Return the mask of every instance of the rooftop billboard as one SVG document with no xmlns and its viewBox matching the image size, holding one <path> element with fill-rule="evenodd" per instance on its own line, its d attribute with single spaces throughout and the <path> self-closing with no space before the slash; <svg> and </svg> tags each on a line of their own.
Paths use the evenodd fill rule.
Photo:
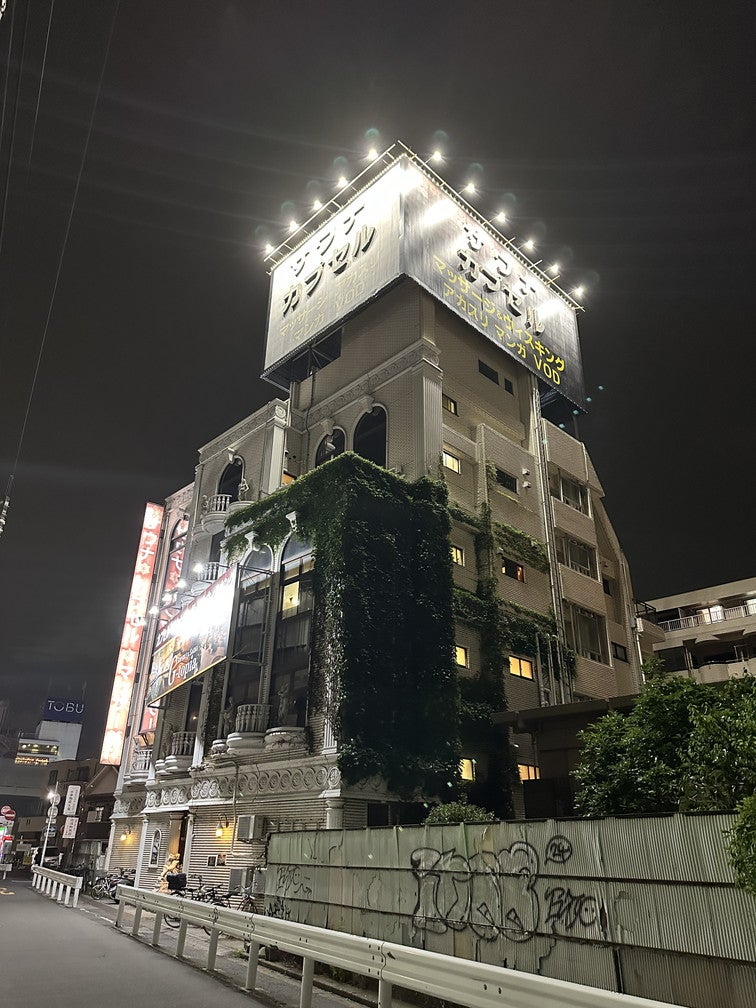
<svg viewBox="0 0 756 1008">
<path fill-rule="evenodd" d="M 272 268 L 264 376 L 275 381 L 281 365 L 338 325 L 402 275 L 411 278 L 491 342 L 578 406 L 584 403 L 582 365 L 574 307 L 505 239 L 474 215 L 461 199 L 417 166 L 410 157 L 402 156 L 324 223 L 316 232 Z"/>
</svg>

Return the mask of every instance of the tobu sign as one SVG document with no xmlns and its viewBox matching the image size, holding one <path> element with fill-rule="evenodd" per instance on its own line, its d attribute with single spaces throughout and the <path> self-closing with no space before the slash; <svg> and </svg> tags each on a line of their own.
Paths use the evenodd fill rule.
<svg viewBox="0 0 756 1008">
<path fill-rule="evenodd" d="M 420 169 L 410 157 L 403 155 L 293 252 L 273 266 L 264 377 L 283 382 L 284 365 L 317 338 L 337 326 L 401 275 L 412 279 L 491 342 L 578 406 L 584 403 L 583 376 L 574 305 L 554 290 L 554 285 L 436 181 Z"/>
<path fill-rule="evenodd" d="M 192 602 L 162 628 L 158 634 L 151 667 L 146 699 L 146 704 L 152 704 L 162 697 L 226 658 L 236 584 L 237 567 L 234 565 L 206 589 L 204 593 Z"/>
<path fill-rule="evenodd" d="M 75 701 L 64 699 L 48 698 L 45 703 L 43 710 L 42 720 L 46 721 L 68 723 L 81 723 L 83 719 L 83 715 L 85 711 L 85 705 L 83 701 Z"/>
<path fill-rule="evenodd" d="M 105 764 L 116 765 L 120 764 L 139 651 L 159 542 L 164 508 L 150 502 L 146 507 L 131 590 L 114 679 L 100 762 Z"/>
</svg>

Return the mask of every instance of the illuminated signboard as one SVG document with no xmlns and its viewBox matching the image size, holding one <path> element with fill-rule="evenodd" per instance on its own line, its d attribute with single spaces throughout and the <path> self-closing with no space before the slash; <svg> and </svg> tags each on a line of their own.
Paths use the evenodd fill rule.
<svg viewBox="0 0 756 1008">
<path fill-rule="evenodd" d="M 120 765 L 122 751 L 137 662 L 156 558 L 164 509 L 159 505 L 149 503 L 146 508 L 134 574 L 114 680 L 100 761 L 105 764 Z"/>
<path fill-rule="evenodd" d="M 66 699 L 48 698 L 43 708 L 42 721 L 70 723 L 82 723 L 85 706 L 83 701 Z"/>
<path fill-rule="evenodd" d="M 39 766 L 47 766 L 50 761 L 50 757 L 19 754 L 17 754 L 15 758 L 14 763 L 18 765 Z"/>
<path fill-rule="evenodd" d="M 285 385 L 286 364 L 319 336 L 327 333 L 400 276 L 409 276 L 472 327 L 546 383 L 580 406 L 584 403 L 583 378 L 575 309 L 537 272 L 459 202 L 404 155 L 296 249 L 273 267 L 264 376 Z"/>
<path fill-rule="evenodd" d="M 226 657 L 234 599 L 237 567 L 233 566 L 161 629 L 157 637 L 148 684 L 146 702 L 151 705 L 163 696 L 199 675 Z"/>
</svg>

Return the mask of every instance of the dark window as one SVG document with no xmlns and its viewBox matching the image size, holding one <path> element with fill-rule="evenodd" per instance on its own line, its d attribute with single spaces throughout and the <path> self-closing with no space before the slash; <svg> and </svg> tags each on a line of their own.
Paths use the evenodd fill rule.
<svg viewBox="0 0 756 1008">
<path fill-rule="evenodd" d="M 315 465 L 317 466 L 345 451 L 345 435 L 343 430 L 335 427 L 332 433 L 321 440 L 316 452 Z"/>
<path fill-rule="evenodd" d="M 499 485 L 512 492 L 517 493 L 517 479 L 512 475 L 496 467 L 496 480 Z"/>
<path fill-rule="evenodd" d="M 624 662 L 628 662 L 628 656 L 626 647 L 616 642 L 611 642 L 612 654 L 614 657 Z"/>
<path fill-rule="evenodd" d="M 225 467 L 222 474 L 218 486 L 218 494 L 230 496 L 232 501 L 237 501 L 239 498 L 239 489 L 243 474 L 243 463 L 240 457 L 235 457 L 232 462 Z"/>
<path fill-rule="evenodd" d="M 454 415 L 458 415 L 458 402 L 446 394 L 442 394 L 442 407 Z"/>
<path fill-rule="evenodd" d="M 498 385 L 499 383 L 499 376 L 497 371 L 479 359 L 478 364 L 479 373 Z"/>
<path fill-rule="evenodd" d="M 353 449 L 355 453 L 381 467 L 386 467 L 386 453 L 387 419 L 385 410 L 379 406 L 375 406 L 372 410 L 361 417 L 355 429 L 353 443 Z"/>
<path fill-rule="evenodd" d="M 610 580 L 607 578 L 602 578 L 603 591 L 606 595 L 611 596 L 613 594 Z"/>
<path fill-rule="evenodd" d="M 504 381 L 503 383 L 505 391 L 512 395 L 514 394 L 514 390 L 512 381 L 504 377 Z"/>
<path fill-rule="evenodd" d="M 311 545 L 291 538 L 283 553 L 279 602 L 270 691 L 271 726 L 302 726 L 306 725 L 309 675 L 310 642 L 313 604 L 313 577 Z"/>
<path fill-rule="evenodd" d="M 48 780 L 48 785 L 52 786 L 57 782 L 58 778 L 58 770 L 53 770 L 50 774 Z"/>
<path fill-rule="evenodd" d="M 504 575 L 520 582 L 524 584 L 525 578 L 525 570 L 523 565 L 502 556 L 501 559 L 501 570 Z"/>
</svg>

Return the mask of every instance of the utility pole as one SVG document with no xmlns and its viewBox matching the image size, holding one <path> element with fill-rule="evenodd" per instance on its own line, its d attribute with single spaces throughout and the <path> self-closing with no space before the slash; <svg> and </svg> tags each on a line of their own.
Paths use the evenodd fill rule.
<svg viewBox="0 0 756 1008">
<path fill-rule="evenodd" d="M 58 783 L 56 780 L 54 791 L 48 795 L 50 803 L 45 824 L 45 833 L 39 867 L 44 867 L 44 861 L 49 839 L 49 831 L 52 824 L 57 819 L 57 811 L 60 800 L 60 795 L 58 789 Z"/>
</svg>

